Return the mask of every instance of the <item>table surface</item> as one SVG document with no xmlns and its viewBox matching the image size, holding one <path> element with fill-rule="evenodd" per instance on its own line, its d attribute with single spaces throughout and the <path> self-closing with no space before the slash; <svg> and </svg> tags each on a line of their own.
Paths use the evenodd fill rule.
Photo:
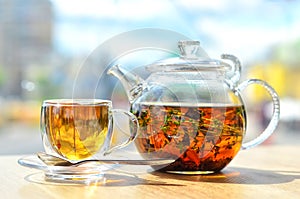
<svg viewBox="0 0 300 199">
<path fill-rule="evenodd" d="M 136 172 L 136 166 L 131 166 L 131 173 L 129 168 L 126 172 L 114 171 L 105 174 L 103 182 L 96 184 L 84 185 L 53 183 L 45 181 L 43 173 L 38 170 L 21 166 L 16 162 L 21 156 L 0 156 L 0 182 L 0 198 L 5 199 L 11 199 L 26 198 L 30 199 L 39 198 L 47 199 L 64 198 L 132 198 L 273 198 L 300 198 L 300 160 L 299 156 L 300 146 L 296 145 L 272 145 L 267 146 L 261 146 L 240 152 L 236 157 L 221 173 L 212 175 L 197 175 L 191 176 L 170 174 L 158 172 Z"/>
</svg>

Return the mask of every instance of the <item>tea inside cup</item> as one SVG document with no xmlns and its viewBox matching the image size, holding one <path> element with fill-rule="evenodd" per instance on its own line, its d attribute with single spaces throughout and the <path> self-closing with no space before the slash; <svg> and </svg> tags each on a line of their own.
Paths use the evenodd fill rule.
<svg viewBox="0 0 300 199">
<path fill-rule="evenodd" d="M 63 158 L 72 161 L 77 161 L 87 159 L 96 159 L 104 156 L 115 150 L 126 146 L 134 140 L 137 134 L 138 125 L 136 117 L 131 113 L 127 111 L 118 109 L 119 110 L 112 109 L 112 103 L 110 100 L 94 99 L 56 99 L 54 100 L 47 100 L 43 102 L 41 113 L 41 129 L 44 147 L 46 152 Z M 112 138 L 114 133 L 113 116 L 116 113 L 125 115 L 129 119 L 132 130 L 129 132 L 126 140 L 112 146 Z"/>
</svg>

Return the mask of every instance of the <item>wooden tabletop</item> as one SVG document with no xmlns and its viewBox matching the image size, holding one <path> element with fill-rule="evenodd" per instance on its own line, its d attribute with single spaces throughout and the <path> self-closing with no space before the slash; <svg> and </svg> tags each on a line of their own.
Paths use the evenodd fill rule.
<svg viewBox="0 0 300 199">
<path fill-rule="evenodd" d="M 222 173 L 211 175 L 197 175 L 193 176 L 169 174 L 157 172 L 145 173 L 138 173 L 134 167 L 130 168 L 135 172 L 131 172 L 111 171 L 105 175 L 102 183 L 87 185 L 52 183 L 44 181 L 43 174 L 41 171 L 20 166 L 16 161 L 22 156 L 0 156 L 0 182 L 0 198 L 5 199 L 17 199 L 21 198 L 30 199 L 41 198 L 45 199 L 68 198 L 107 198 L 111 199 L 116 198 L 149 198 L 153 199 L 164 198 L 273 198 L 300 198 L 300 159 L 299 157 L 300 145 L 276 145 L 274 146 L 260 146 L 256 148 L 245 151 L 240 151 L 236 158 L 224 169 Z"/>
</svg>

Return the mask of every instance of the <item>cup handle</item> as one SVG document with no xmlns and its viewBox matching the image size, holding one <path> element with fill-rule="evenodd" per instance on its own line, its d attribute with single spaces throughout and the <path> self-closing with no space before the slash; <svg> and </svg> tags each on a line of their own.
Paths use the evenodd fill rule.
<svg viewBox="0 0 300 199">
<path fill-rule="evenodd" d="M 263 142 L 273 133 L 277 126 L 279 121 L 280 111 L 280 102 L 279 97 L 275 90 L 267 83 L 264 81 L 257 79 L 250 79 L 245 81 L 240 84 L 235 88 L 235 92 L 239 93 L 243 90 L 248 86 L 252 84 L 256 84 L 260 85 L 266 89 L 272 98 L 273 104 L 273 112 L 272 117 L 268 125 L 264 131 L 257 137 L 252 140 L 242 144 L 242 149 L 248 149 L 256 146 L 262 143 Z"/>
<path fill-rule="evenodd" d="M 106 150 L 103 155 L 107 155 L 116 150 L 125 147 L 131 143 L 135 140 L 138 134 L 139 125 L 138 120 L 135 115 L 128 111 L 120 109 L 114 109 L 110 111 L 112 112 L 112 114 L 116 113 L 120 113 L 125 115 L 129 117 L 133 125 L 132 128 L 132 130 L 130 130 L 130 134 L 129 138 L 122 143 Z"/>
</svg>

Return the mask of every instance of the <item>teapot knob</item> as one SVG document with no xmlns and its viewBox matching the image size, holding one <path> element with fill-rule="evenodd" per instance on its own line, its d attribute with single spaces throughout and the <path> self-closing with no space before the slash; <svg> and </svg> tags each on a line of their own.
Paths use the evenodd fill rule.
<svg viewBox="0 0 300 199">
<path fill-rule="evenodd" d="M 198 41 L 179 41 L 178 44 L 179 50 L 180 48 L 181 58 L 186 59 L 197 59 L 198 57 L 198 51 L 200 46 L 200 42 Z"/>
</svg>

